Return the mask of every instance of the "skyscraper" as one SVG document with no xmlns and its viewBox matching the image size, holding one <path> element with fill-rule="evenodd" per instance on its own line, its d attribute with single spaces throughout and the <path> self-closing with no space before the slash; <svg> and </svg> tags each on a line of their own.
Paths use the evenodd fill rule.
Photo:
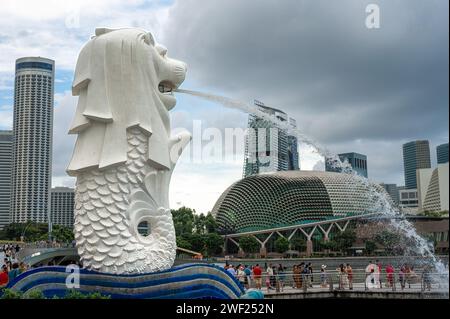
<svg viewBox="0 0 450 319">
<path fill-rule="evenodd" d="M 443 164 L 449 162 L 449 143 L 444 143 L 446 144 L 442 144 L 436 147 L 437 157 L 437 163 L 439 164 Z"/>
<path fill-rule="evenodd" d="M 418 141 L 413 141 L 403 144 L 403 157 L 404 167 L 405 185 L 406 189 L 417 189 L 416 170 L 424 168 L 431 168 L 430 153 L 429 144 L 428 140 L 416 140 Z"/>
<path fill-rule="evenodd" d="M 399 206 L 399 189 L 397 186 L 397 184 L 387 184 L 381 183 L 383 184 L 380 184 L 386 191 L 390 196 L 395 205 Z"/>
<path fill-rule="evenodd" d="M 255 100 L 255 105 L 262 111 L 272 116 L 280 122 L 278 124 L 253 114 L 249 115 L 248 128 L 248 133 L 246 137 L 244 166 L 243 173 L 244 177 L 260 173 L 267 172 L 294 170 L 299 170 L 299 164 L 297 142 L 297 136 L 295 135 L 296 123 L 294 119 L 288 117 L 286 113 L 278 109 L 266 106 L 261 102 Z"/>
<path fill-rule="evenodd" d="M 51 219 L 53 225 L 60 225 L 68 227 L 73 227 L 74 221 L 74 200 L 75 194 L 73 188 L 63 187 L 56 187 L 51 189 Z"/>
<path fill-rule="evenodd" d="M 1 130 L 0 133 L 0 230 L 6 225 L 10 223 L 10 207 L 11 185 L 12 154 L 12 137 L 13 139 L 12 131 L 5 131 Z"/>
<path fill-rule="evenodd" d="M 359 175 L 368 178 L 367 160 L 367 156 L 359 153 L 352 152 L 348 153 L 337 154 L 342 162 L 347 161 L 351 166 L 353 171 Z M 333 158 L 325 158 L 325 170 L 328 171 L 340 172 L 342 170 L 338 167 L 333 167 Z"/>
<path fill-rule="evenodd" d="M 25 222 L 29 221 L 40 222 L 48 222 L 50 210 L 51 168 L 53 113 L 54 76 L 54 61 L 46 58 L 36 57 L 25 57 L 16 60 L 13 131 L 13 156 L 11 202 L 12 222 Z"/>
</svg>

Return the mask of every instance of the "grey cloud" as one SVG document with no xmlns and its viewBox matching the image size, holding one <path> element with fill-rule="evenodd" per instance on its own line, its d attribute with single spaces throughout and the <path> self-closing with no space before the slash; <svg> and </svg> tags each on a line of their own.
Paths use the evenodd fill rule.
<svg viewBox="0 0 450 319">
<path fill-rule="evenodd" d="M 191 77 L 199 86 L 245 100 L 256 98 L 283 109 L 295 117 L 301 130 L 335 151 L 351 151 L 356 148 L 372 157 L 369 161 L 374 163 L 373 173 L 378 178 L 402 180 L 401 144 L 406 140 L 424 138 L 436 144 L 448 140 L 448 1 L 345 1 L 333 2 L 321 0 L 288 1 L 203 1 L 190 0 L 177 2 L 170 12 L 163 39 L 173 56 L 188 62 Z M 368 3 L 378 3 L 381 11 L 381 29 L 367 29 L 365 25 L 365 8 Z M 388 154 L 391 160 L 385 164 L 375 163 Z M 356 140 L 363 140 L 362 146 L 357 144 Z M 344 144 L 346 149 L 338 150 Z"/>
</svg>

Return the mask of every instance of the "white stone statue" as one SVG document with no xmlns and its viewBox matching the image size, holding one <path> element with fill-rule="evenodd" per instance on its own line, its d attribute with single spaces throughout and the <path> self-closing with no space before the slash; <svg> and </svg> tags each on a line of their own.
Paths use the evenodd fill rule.
<svg viewBox="0 0 450 319">
<path fill-rule="evenodd" d="M 168 269 L 173 265 L 176 252 L 176 238 L 168 198 L 168 191 L 171 175 L 181 151 L 190 141 L 190 133 L 183 133 L 171 138 L 169 112 L 175 105 L 176 101 L 172 91 L 182 83 L 185 77 L 186 66 L 183 62 L 168 58 L 166 48 L 155 43 L 151 34 L 140 29 L 128 28 L 115 30 L 97 27 L 94 37 L 83 48 L 78 57 L 72 89 L 72 94 L 79 97 L 76 113 L 69 134 L 78 134 L 72 158 L 67 169 L 68 175 L 77 176 L 75 202 L 75 222 L 74 226 L 76 246 L 84 267 L 96 271 L 119 274 L 153 272 Z M 142 222 L 147 222 L 151 233 L 146 236 L 139 234 L 137 227 Z"/>
</svg>

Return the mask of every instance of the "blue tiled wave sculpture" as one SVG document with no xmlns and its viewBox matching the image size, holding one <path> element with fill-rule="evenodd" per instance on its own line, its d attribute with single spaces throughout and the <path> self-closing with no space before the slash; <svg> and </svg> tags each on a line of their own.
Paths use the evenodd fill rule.
<svg viewBox="0 0 450 319">
<path fill-rule="evenodd" d="M 165 299 L 236 299 L 244 296 L 244 290 L 240 283 L 222 268 L 214 265 L 202 264 L 184 264 L 165 271 L 147 274 L 127 275 L 115 275 L 80 269 L 80 288 L 75 289 L 82 293 L 90 293 L 97 292 L 103 295 L 108 295 L 113 299 L 130 299 L 141 298 L 152 299 L 156 298 Z M 8 288 L 17 291 L 21 291 L 25 297 L 34 290 L 40 290 L 48 299 L 55 296 L 64 297 L 69 291 L 66 285 L 66 280 L 69 274 L 64 267 L 51 266 L 53 267 L 42 267 L 30 270 L 20 275 L 8 284 Z"/>
</svg>

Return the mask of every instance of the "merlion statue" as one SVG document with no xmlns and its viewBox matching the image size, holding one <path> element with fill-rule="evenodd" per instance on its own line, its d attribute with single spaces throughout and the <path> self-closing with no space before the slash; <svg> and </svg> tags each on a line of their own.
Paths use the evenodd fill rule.
<svg viewBox="0 0 450 319">
<path fill-rule="evenodd" d="M 168 189 L 172 171 L 182 150 L 190 141 L 190 133 L 183 133 L 171 138 L 169 112 L 175 105 L 176 101 L 172 91 L 184 81 L 186 70 L 185 63 L 169 58 L 165 47 L 157 44 L 150 33 L 137 28 L 115 29 L 98 28 L 92 38 L 82 49 L 78 57 L 71 94 L 79 97 L 76 113 L 69 134 L 78 134 L 72 158 L 67 169 L 69 175 L 76 176 L 75 213 L 74 227 L 76 246 L 84 268 L 107 273 L 124 274 L 154 272 L 170 268 L 173 264 L 176 252 L 176 237 L 168 200 Z M 151 232 L 147 235 L 141 235 L 138 231 L 138 225 L 146 221 Z"/>
</svg>

